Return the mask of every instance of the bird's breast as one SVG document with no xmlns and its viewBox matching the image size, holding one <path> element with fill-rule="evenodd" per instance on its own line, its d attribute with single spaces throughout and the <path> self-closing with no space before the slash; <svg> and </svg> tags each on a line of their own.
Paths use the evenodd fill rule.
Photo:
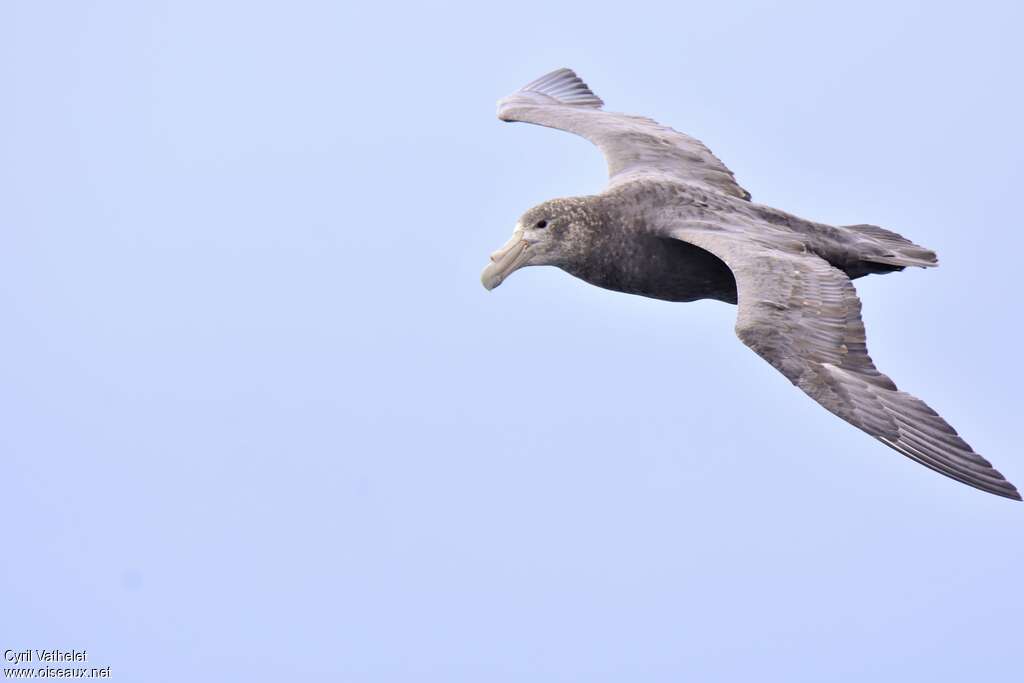
<svg viewBox="0 0 1024 683">
<path fill-rule="evenodd" d="M 732 303 L 736 303 L 736 288 L 734 276 L 724 263 L 709 252 L 684 242 L 650 235 L 628 235 L 604 240 L 592 246 L 583 259 L 565 268 L 571 274 L 596 286 L 616 291 L 670 301 L 684 302 L 710 298 Z"/>
</svg>

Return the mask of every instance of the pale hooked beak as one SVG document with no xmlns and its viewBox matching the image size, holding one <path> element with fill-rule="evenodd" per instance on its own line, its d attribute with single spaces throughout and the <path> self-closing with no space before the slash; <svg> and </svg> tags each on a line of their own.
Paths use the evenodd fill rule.
<svg viewBox="0 0 1024 683">
<path fill-rule="evenodd" d="M 526 263 L 529 244 L 525 239 L 522 229 L 517 226 L 509 241 L 490 256 L 491 261 L 483 271 L 481 277 L 482 284 L 488 290 L 492 290 L 498 286 L 513 272 Z"/>
</svg>

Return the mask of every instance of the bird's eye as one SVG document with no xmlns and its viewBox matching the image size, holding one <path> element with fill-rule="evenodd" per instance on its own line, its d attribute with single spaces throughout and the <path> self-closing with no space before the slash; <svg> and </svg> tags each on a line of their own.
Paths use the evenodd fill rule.
<svg viewBox="0 0 1024 683">
<path fill-rule="evenodd" d="M 536 223 L 535 227 L 539 229 L 547 228 L 547 224 L 548 224 L 546 220 L 541 220 Z"/>
</svg>

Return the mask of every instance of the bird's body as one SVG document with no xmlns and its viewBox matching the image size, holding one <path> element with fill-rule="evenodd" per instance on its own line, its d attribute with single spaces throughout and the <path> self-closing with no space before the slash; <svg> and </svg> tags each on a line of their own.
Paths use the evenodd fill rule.
<svg viewBox="0 0 1024 683">
<path fill-rule="evenodd" d="M 589 283 L 606 289 L 671 301 L 683 302 L 709 298 L 736 303 L 736 284 L 731 272 L 720 259 L 702 249 L 681 241 L 663 237 L 651 229 L 643 217 L 625 215 L 618 208 L 625 197 L 633 195 L 639 200 L 651 189 L 642 185 L 617 188 L 608 194 L 560 200 L 554 200 L 580 216 L 574 222 L 576 234 L 572 243 L 573 249 L 561 266 L 563 270 Z M 679 208 L 684 211 L 688 208 L 679 196 Z M 684 195 L 689 188 L 680 187 Z"/>
<path fill-rule="evenodd" d="M 551 200 L 525 212 L 507 245 L 494 254 L 482 278 L 488 290 L 498 286 L 512 271 L 527 265 L 554 265 L 587 282 L 603 288 L 675 302 L 713 299 L 738 305 L 736 332 L 740 339 L 822 406 L 912 459 L 961 482 L 1004 497 L 1021 499 L 1015 487 L 970 448 L 938 414 L 917 398 L 898 390 L 890 378 L 878 371 L 868 355 L 859 302 L 851 280 L 864 275 L 937 265 L 935 254 L 886 229 L 871 225 L 835 226 L 814 222 L 750 201 L 750 194 L 736 183 L 731 172 L 701 142 L 644 118 L 601 111 L 602 103 L 572 71 L 561 68 L 499 102 L 499 119 L 534 123 L 579 134 L 596 143 L 608 159 L 610 185 L 600 194 Z"/>
<path fill-rule="evenodd" d="M 734 225 L 744 225 L 778 245 L 817 255 L 852 279 L 872 273 L 883 273 L 901 270 L 901 266 L 871 260 L 889 254 L 889 247 L 856 227 L 835 227 L 809 221 L 772 208 L 667 180 L 636 180 L 610 189 L 605 193 L 588 197 L 558 200 L 575 204 L 577 211 L 586 214 L 588 230 L 577 243 L 576 258 L 561 267 L 569 273 L 597 286 L 616 291 L 676 302 L 713 299 L 735 304 L 737 297 L 735 278 L 727 266 L 712 253 L 686 242 L 664 236 L 666 224 L 695 224 L 726 219 Z M 657 211 L 647 213 L 635 209 L 644 206 L 657 207 Z"/>
</svg>

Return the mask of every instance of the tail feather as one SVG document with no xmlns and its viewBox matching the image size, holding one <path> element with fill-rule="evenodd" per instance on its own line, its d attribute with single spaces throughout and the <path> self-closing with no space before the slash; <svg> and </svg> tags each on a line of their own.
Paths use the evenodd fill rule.
<svg viewBox="0 0 1024 683">
<path fill-rule="evenodd" d="M 902 267 L 913 266 L 925 268 L 938 266 L 938 260 L 935 252 L 915 244 L 896 233 L 874 225 L 861 224 L 841 227 L 856 232 L 867 238 L 879 247 L 879 253 L 868 252 L 861 257 L 864 261 Z"/>
</svg>

